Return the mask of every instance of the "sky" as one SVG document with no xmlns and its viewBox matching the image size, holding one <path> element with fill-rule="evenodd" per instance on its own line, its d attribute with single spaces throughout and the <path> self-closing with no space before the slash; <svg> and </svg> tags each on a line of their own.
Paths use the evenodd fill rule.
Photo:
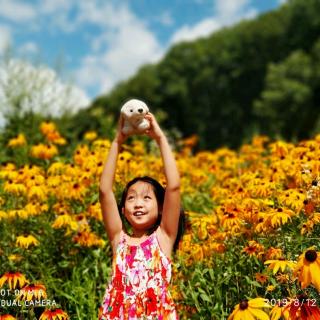
<svg viewBox="0 0 320 320">
<path fill-rule="evenodd" d="M 243 19 L 251 19 L 264 12 L 272 10 L 283 4 L 286 0 L 82 0 L 0 0 L 0 56 L 9 56 L 29 61 L 34 64 L 43 64 L 57 71 L 62 80 L 72 83 L 84 91 L 90 99 L 102 94 L 107 93 L 120 81 L 132 76 L 145 63 L 155 63 L 161 59 L 172 45 L 181 41 L 191 41 L 201 37 L 206 37 L 211 33 L 223 27 L 232 25 Z"/>
</svg>

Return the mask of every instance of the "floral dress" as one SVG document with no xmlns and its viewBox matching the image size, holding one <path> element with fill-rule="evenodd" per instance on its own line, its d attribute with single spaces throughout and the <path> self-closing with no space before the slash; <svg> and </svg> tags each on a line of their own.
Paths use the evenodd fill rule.
<svg viewBox="0 0 320 320">
<path fill-rule="evenodd" d="M 171 277 L 171 260 L 161 251 L 155 231 L 148 238 L 138 245 L 131 245 L 127 243 L 126 234 L 122 231 L 120 236 L 120 240 L 113 261 L 112 267 L 113 271 L 111 280 L 106 289 L 102 304 L 99 309 L 99 320 L 113 319 L 130 320 L 146 319 L 161 320 L 174 320 L 179 319 L 175 309 L 175 306 L 168 289 Z"/>
</svg>

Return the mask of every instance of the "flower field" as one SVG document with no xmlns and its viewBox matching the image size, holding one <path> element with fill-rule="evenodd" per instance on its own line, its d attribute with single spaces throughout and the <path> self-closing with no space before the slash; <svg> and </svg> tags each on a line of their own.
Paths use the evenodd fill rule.
<svg viewBox="0 0 320 320">
<path fill-rule="evenodd" d="M 320 285 L 320 134 L 312 139 L 293 144 L 282 141 L 271 141 L 268 137 L 258 136 L 236 151 L 225 148 L 193 154 L 196 136 L 177 142 L 175 156 L 181 176 L 182 202 L 187 218 L 184 236 L 174 257 L 172 291 L 181 319 L 249 319 L 320 319 L 319 299 Z M 97 319 L 99 308 L 111 270 L 111 250 L 104 229 L 98 195 L 99 180 L 111 140 L 99 138 L 95 132 L 87 132 L 80 143 L 70 153 L 66 152 L 68 144 L 54 123 L 47 121 L 40 124 L 41 139 L 32 146 L 22 133 L 5 143 L 11 159 L 0 165 L 0 319 Z M 127 181 L 136 176 L 150 175 L 165 185 L 160 154 L 153 144 L 139 137 L 123 147 L 118 159 L 115 192 L 118 197 Z"/>
</svg>

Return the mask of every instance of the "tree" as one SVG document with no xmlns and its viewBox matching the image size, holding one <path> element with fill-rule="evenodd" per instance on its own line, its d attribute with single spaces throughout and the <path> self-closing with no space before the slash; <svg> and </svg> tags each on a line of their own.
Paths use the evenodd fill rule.
<svg viewBox="0 0 320 320">
<path fill-rule="evenodd" d="M 317 116 L 316 108 L 313 104 L 314 100 L 314 86 L 315 76 L 313 68 L 313 62 L 310 56 L 301 50 L 297 50 L 282 62 L 277 64 L 271 63 L 268 68 L 266 79 L 265 88 L 261 94 L 261 98 L 254 103 L 255 112 L 260 119 L 262 129 L 265 133 L 274 135 L 278 134 L 287 139 L 291 138 L 296 139 L 305 138 L 314 127 Z"/>
</svg>

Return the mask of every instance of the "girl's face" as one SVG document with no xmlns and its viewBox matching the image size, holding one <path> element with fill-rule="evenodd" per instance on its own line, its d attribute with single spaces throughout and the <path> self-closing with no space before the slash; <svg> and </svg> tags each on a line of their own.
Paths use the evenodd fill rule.
<svg viewBox="0 0 320 320">
<path fill-rule="evenodd" d="M 122 208 L 122 211 L 129 222 L 133 229 L 141 231 L 150 229 L 156 222 L 158 217 L 158 206 L 157 201 L 152 185 L 146 182 L 142 181 L 138 181 L 128 188 L 127 196 L 126 196 L 124 208 Z"/>
</svg>

